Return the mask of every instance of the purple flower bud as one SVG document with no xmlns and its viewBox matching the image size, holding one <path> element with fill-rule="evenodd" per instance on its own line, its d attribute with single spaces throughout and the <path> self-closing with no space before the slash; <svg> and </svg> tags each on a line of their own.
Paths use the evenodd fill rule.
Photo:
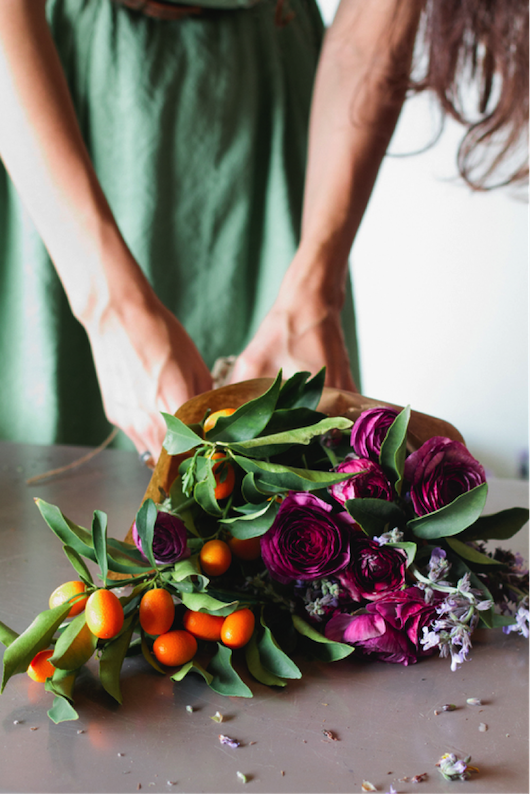
<svg viewBox="0 0 530 794">
<path fill-rule="evenodd" d="M 179 517 L 160 511 L 157 516 L 154 531 L 152 548 L 155 561 L 159 564 L 170 564 L 189 556 L 190 552 L 187 546 L 187 534 L 185 525 Z M 141 540 L 137 532 L 136 522 L 134 522 L 132 530 L 133 539 L 135 544 L 144 557 Z"/>
<path fill-rule="evenodd" d="M 364 458 L 368 458 L 378 463 L 382 443 L 387 433 L 389 428 L 393 423 L 399 412 L 393 408 L 383 407 L 378 407 L 362 412 L 354 424 L 351 435 L 351 446 L 359 457 Z"/>
<path fill-rule="evenodd" d="M 332 496 L 343 506 L 347 500 L 355 498 L 376 498 L 392 502 L 392 486 L 377 463 L 365 458 L 358 458 L 348 457 L 334 469 L 338 473 L 348 473 L 363 472 L 347 480 L 330 486 L 329 490 Z"/>
<path fill-rule="evenodd" d="M 345 512 L 333 514 L 331 506 L 313 494 L 296 492 L 290 494 L 285 498 L 271 527 L 261 538 L 261 548 L 263 561 L 272 576 L 279 581 L 286 583 L 296 579 L 309 581 L 326 577 L 346 567 L 350 560 L 350 546 L 352 537 L 358 530 L 352 518 Z"/>
<path fill-rule="evenodd" d="M 484 469 L 461 442 L 437 436 L 428 440 L 416 451 L 409 456 L 405 463 L 404 478 L 410 485 L 410 495 L 416 515 L 421 516 L 432 512 L 450 503 L 460 495 L 485 482 L 486 478 Z"/>
</svg>

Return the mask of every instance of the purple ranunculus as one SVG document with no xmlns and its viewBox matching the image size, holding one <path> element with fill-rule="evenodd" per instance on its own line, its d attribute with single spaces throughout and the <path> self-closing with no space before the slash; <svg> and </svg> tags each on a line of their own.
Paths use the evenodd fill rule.
<svg viewBox="0 0 530 794">
<path fill-rule="evenodd" d="M 350 565 L 338 574 L 339 581 L 355 602 L 378 600 L 393 592 L 397 591 L 405 584 L 405 574 L 407 562 L 407 555 L 402 549 L 386 545 L 380 545 L 363 534 L 359 534 L 352 540 Z"/>
<path fill-rule="evenodd" d="M 460 495 L 485 482 L 486 478 L 484 468 L 469 452 L 463 443 L 443 437 L 437 436 L 427 441 L 405 460 L 404 479 L 410 484 L 410 495 L 416 515 L 421 516 L 432 512 L 450 503 Z"/>
<path fill-rule="evenodd" d="M 355 615 L 337 614 L 326 625 L 325 634 L 329 639 L 352 644 L 364 654 L 373 656 L 383 661 L 407 665 L 415 663 L 419 658 L 431 654 L 435 649 L 424 650 L 420 643 L 424 627 L 428 627 L 437 615 L 435 603 L 426 603 L 423 591 L 416 587 L 410 587 L 383 599 L 369 604 L 361 613 Z"/>
<path fill-rule="evenodd" d="M 154 557 L 157 564 L 170 564 L 189 556 L 190 552 L 187 546 L 187 534 L 185 525 L 180 518 L 166 512 L 159 511 L 156 519 L 152 547 Z M 132 533 L 134 542 L 144 558 L 147 559 L 143 553 L 141 540 L 137 532 L 136 522 L 133 523 Z"/>
<path fill-rule="evenodd" d="M 331 506 L 313 494 L 294 492 L 285 498 L 271 527 L 261 538 L 261 548 L 263 561 L 272 576 L 279 581 L 285 583 L 295 580 L 309 581 L 326 577 L 346 567 L 350 561 L 350 548 L 352 536 L 360 531 L 349 514 L 344 511 L 333 515 Z"/>
<path fill-rule="evenodd" d="M 364 458 L 368 458 L 378 463 L 381 446 L 389 428 L 391 426 L 398 414 L 397 410 L 387 407 L 378 407 L 362 412 L 354 424 L 351 434 L 351 446 L 359 457 Z"/>
<path fill-rule="evenodd" d="M 338 473 L 348 473 L 363 472 L 342 482 L 334 484 L 329 488 L 331 495 L 343 506 L 347 500 L 355 498 L 373 498 L 391 501 L 393 497 L 391 485 L 379 465 L 367 458 L 354 458 L 349 456 L 334 469 Z"/>
</svg>

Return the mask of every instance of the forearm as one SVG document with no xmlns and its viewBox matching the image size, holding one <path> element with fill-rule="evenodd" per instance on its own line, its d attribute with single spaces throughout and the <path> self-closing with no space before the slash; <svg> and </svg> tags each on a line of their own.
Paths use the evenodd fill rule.
<svg viewBox="0 0 530 794">
<path fill-rule="evenodd" d="M 119 301 L 126 289 L 132 302 L 139 299 L 145 287 L 145 279 L 122 238 L 98 181 L 82 138 L 64 74 L 45 16 L 45 0 L 0 0 L 0 155 L 48 250 L 67 293 L 74 314 L 84 323 L 97 322 L 98 317 L 110 303 Z"/>
<path fill-rule="evenodd" d="M 333 24 L 326 35 L 316 78 L 310 124 L 309 146 L 300 252 L 289 275 L 289 279 L 319 292 L 330 305 L 341 305 L 348 266 L 348 256 L 403 104 L 421 7 L 421 0 L 343 0 Z"/>
</svg>

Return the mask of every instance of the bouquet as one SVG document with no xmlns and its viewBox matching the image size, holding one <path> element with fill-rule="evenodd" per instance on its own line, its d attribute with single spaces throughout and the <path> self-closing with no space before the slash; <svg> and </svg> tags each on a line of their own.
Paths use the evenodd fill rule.
<svg viewBox="0 0 530 794">
<path fill-rule="evenodd" d="M 120 671 L 127 656 L 137 655 L 176 683 L 194 672 L 219 694 L 251 698 L 253 692 L 237 671 L 244 662 L 251 677 L 262 684 L 281 687 L 302 675 L 295 659 L 302 654 L 328 663 L 351 655 L 409 665 L 436 652 L 449 658 L 452 671 L 469 658 L 472 632 L 480 626 L 528 634 L 528 573 L 521 558 L 507 550 L 488 551 L 484 541 L 509 539 L 528 521 L 528 510 L 516 507 L 483 517 L 487 488 L 485 473 L 452 426 L 411 411 L 360 399 L 369 406 L 354 412 L 343 393 L 332 394 L 336 416 L 321 412 L 324 371 L 313 378 L 303 371 L 282 383 L 281 372 L 266 391 L 241 404 L 241 390 L 231 386 L 208 394 L 178 416 L 164 415 L 167 426 L 164 451 L 126 541 L 107 537 L 107 516 L 96 509 L 90 531 L 75 524 L 55 506 L 35 500 L 43 518 L 60 541 L 79 579 L 58 586 L 48 606 L 20 636 L 0 621 L 0 640 L 5 644 L 2 690 L 11 676 L 26 671 L 55 696 L 48 716 L 55 722 L 78 718 L 73 705 L 74 682 L 81 667 L 96 655 L 102 687 L 120 703 Z M 212 413 L 211 396 L 228 401 Z M 99 566 L 97 583 L 84 560 Z"/>
</svg>

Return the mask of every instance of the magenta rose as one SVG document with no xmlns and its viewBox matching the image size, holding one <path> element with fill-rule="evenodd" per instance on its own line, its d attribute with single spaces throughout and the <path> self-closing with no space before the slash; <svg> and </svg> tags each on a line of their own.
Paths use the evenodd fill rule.
<svg viewBox="0 0 530 794">
<path fill-rule="evenodd" d="M 351 434 L 351 445 L 357 455 L 362 458 L 368 458 L 378 463 L 382 443 L 386 436 L 388 430 L 393 423 L 399 412 L 393 408 L 383 407 L 378 407 L 362 412 L 355 422 Z"/>
<path fill-rule="evenodd" d="M 371 603 L 358 615 L 337 614 L 326 624 L 325 635 L 332 640 L 352 644 L 364 654 L 369 655 L 386 662 L 399 663 L 406 665 L 416 663 L 418 659 L 431 654 L 435 648 L 424 650 L 420 643 L 424 627 L 428 627 L 437 615 L 435 603 L 426 604 L 423 591 L 416 587 L 411 587 L 375 602 Z"/>
<path fill-rule="evenodd" d="M 285 583 L 295 580 L 311 581 L 329 576 L 346 567 L 350 561 L 350 548 L 352 537 L 358 530 L 352 518 L 345 511 L 333 515 L 331 506 L 313 494 L 296 492 L 290 494 L 285 498 L 271 527 L 261 538 L 261 551 L 264 564 L 275 579 Z"/>
<path fill-rule="evenodd" d="M 407 560 L 407 555 L 403 550 L 392 546 L 382 545 L 360 533 L 352 539 L 351 554 L 351 561 L 347 568 L 339 573 L 338 577 L 341 584 L 350 595 L 353 601 L 378 600 L 398 590 L 404 585 Z"/>
<path fill-rule="evenodd" d="M 465 446 L 460 442 L 437 436 L 428 440 L 405 460 L 404 478 L 410 485 L 410 495 L 416 515 L 421 516 L 432 512 L 450 503 L 460 495 L 485 482 L 486 478 L 484 468 L 469 452 Z"/>
<path fill-rule="evenodd" d="M 160 511 L 157 516 L 154 531 L 152 548 L 155 561 L 159 564 L 170 564 L 189 556 L 190 552 L 187 546 L 187 534 L 185 525 L 179 517 Z M 132 533 L 134 542 L 144 558 L 147 559 L 143 553 L 141 540 L 137 532 L 136 522 L 133 523 Z"/>
<path fill-rule="evenodd" d="M 366 458 L 359 458 L 348 457 L 334 469 L 338 473 L 349 473 L 362 472 L 347 480 L 330 486 L 329 490 L 332 496 L 343 506 L 347 500 L 355 498 L 373 498 L 391 501 L 393 497 L 391 485 L 378 464 Z"/>
</svg>

